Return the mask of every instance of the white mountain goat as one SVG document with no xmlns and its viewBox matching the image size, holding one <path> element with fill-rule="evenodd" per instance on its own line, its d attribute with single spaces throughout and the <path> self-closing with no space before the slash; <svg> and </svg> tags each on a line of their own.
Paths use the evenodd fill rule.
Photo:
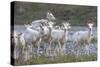
<svg viewBox="0 0 100 67">
<path fill-rule="evenodd" d="M 52 27 L 53 28 L 52 26 L 55 24 L 51 21 L 50 20 L 47 24 L 42 26 L 41 28 L 42 28 L 44 33 L 43 34 L 42 38 L 41 43 L 44 43 L 44 48 L 46 53 L 44 54 L 47 56 L 49 56 L 49 52 L 47 52 L 51 50 L 50 44 L 51 38 L 51 31 L 50 33 Z M 48 46 L 49 46 L 49 47 L 48 48 Z"/>
<path fill-rule="evenodd" d="M 64 45 L 65 41 L 67 41 L 67 37 L 68 33 L 67 29 L 71 28 L 70 27 L 69 23 L 63 23 L 63 27 L 65 28 L 61 29 L 54 29 L 52 25 L 54 23 L 49 23 L 50 25 L 49 24 L 50 28 L 51 37 L 50 46 L 51 47 L 53 42 L 57 42 L 59 47 L 59 52 L 63 51 L 63 49 L 62 49 Z"/>
<path fill-rule="evenodd" d="M 93 23 L 88 23 L 89 29 L 88 27 L 88 31 L 79 31 L 73 34 L 73 44 L 75 44 L 78 48 L 78 46 L 83 47 L 81 46 L 86 46 L 88 44 L 89 46 L 93 35 L 92 29 L 93 27 Z"/>
<path fill-rule="evenodd" d="M 33 46 L 36 46 L 37 47 L 37 55 L 39 55 L 40 42 L 41 42 L 42 31 L 34 30 L 34 29 L 31 29 L 32 26 L 29 25 L 25 25 L 26 29 L 25 32 L 21 35 L 20 40 L 23 45 L 25 48 L 23 49 L 30 47 L 31 52 L 33 51 Z M 31 46 L 31 47 L 30 47 Z"/>
<path fill-rule="evenodd" d="M 88 31 L 79 31 L 75 33 L 74 32 L 73 39 L 74 43 L 79 43 L 81 41 L 85 42 L 83 43 L 88 43 L 89 44 L 91 40 L 93 35 L 92 31 L 93 25 L 93 23 L 88 23 L 89 29 L 88 27 Z"/>
<path fill-rule="evenodd" d="M 13 35 L 13 39 L 14 43 L 13 44 L 14 48 L 13 46 L 14 50 L 14 59 L 18 59 L 19 58 L 21 54 L 19 53 L 21 53 L 21 49 L 22 45 L 20 43 L 20 39 L 19 41 L 21 33 L 16 31 L 14 31 L 12 35 Z"/>
</svg>

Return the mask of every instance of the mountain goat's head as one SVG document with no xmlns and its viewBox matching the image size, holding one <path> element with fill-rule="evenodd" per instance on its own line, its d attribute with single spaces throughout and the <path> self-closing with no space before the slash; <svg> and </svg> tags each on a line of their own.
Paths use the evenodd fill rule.
<svg viewBox="0 0 100 67">
<path fill-rule="evenodd" d="M 63 23 L 63 25 L 65 29 L 70 29 L 71 27 L 69 23 L 67 22 L 65 23 Z"/>
</svg>

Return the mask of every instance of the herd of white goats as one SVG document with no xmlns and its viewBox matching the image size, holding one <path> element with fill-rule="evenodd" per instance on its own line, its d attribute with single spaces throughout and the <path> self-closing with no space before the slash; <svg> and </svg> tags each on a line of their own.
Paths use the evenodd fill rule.
<svg viewBox="0 0 100 67">
<path fill-rule="evenodd" d="M 54 23 L 55 18 L 51 12 L 47 12 L 47 17 L 46 19 L 42 19 L 33 21 L 30 25 L 25 25 L 25 29 L 26 28 L 24 32 L 22 33 L 23 32 L 18 32 L 14 30 L 13 34 L 14 48 L 14 58 L 17 59 L 21 56 L 18 55 L 22 55 L 22 57 L 23 57 L 27 60 L 32 57 L 35 56 L 39 57 L 40 56 L 42 55 L 40 54 L 45 54 L 43 55 L 48 57 L 49 56 L 53 57 L 51 56 L 55 56 L 62 55 L 60 56 L 67 54 L 65 53 L 67 49 L 66 48 L 66 44 L 69 39 L 70 39 L 69 34 L 68 34 L 71 27 L 69 23 L 67 22 L 62 22 L 62 25 L 60 26 L 55 25 L 55 21 Z M 75 46 L 73 49 L 74 54 L 78 55 L 78 50 L 75 49 L 75 47 L 79 48 L 89 45 L 90 45 L 90 42 L 93 37 L 92 38 L 93 32 L 92 33 L 93 23 L 88 23 L 88 27 L 87 31 L 79 31 L 75 32 L 72 36 L 72 42 L 74 45 Z M 40 51 L 41 47 L 42 45 L 44 49 L 44 51 Z M 20 53 L 20 48 L 22 52 L 22 54 L 20 54 Z M 88 53 L 89 55 L 89 52 Z"/>
</svg>

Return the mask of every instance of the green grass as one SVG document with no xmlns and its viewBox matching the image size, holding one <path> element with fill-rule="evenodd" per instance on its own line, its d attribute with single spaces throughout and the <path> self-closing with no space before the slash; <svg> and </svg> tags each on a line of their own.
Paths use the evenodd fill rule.
<svg viewBox="0 0 100 67">
<path fill-rule="evenodd" d="M 75 55 L 66 55 L 64 56 L 59 56 L 54 58 L 53 56 L 53 58 L 47 57 L 42 56 L 38 58 L 34 58 L 34 57 L 28 61 L 26 62 L 24 62 L 18 63 L 18 59 L 16 62 L 16 65 L 30 65 L 43 64 L 48 64 L 61 63 L 65 63 L 74 62 L 78 62 L 91 61 L 96 61 L 97 59 L 97 55 L 89 55 L 91 56 L 87 55 L 85 55 L 78 57 L 73 56 Z"/>
</svg>

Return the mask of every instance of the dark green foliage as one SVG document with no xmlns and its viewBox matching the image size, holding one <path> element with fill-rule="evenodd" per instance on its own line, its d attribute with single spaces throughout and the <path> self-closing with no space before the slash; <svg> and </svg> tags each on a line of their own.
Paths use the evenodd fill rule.
<svg viewBox="0 0 100 67">
<path fill-rule="evenodd" d="M 15 24 L 26 24 L 30 23 L 34 20 L 40 19 L 44 18 L 45 20 L 47 11 L 51 11 L 54 15 L 56 18 L 57 25 L 58 24 L 62 22 L 62 21 L 66 21 L 70 20 L 71 25 L 86 25 L 87 21 L 90 20 L 95 23 L 96 26 L 97 24 L 97 7 L 95 6 L 88 6 L 72 5 L 64 5 L 58 4 L 60 5 L 56 4 L 52 4 L 40 3 L 34 3 L 20 2 L 16 2 L 15 5 L 15 11 L 14 20 Z"/>
</svg>

